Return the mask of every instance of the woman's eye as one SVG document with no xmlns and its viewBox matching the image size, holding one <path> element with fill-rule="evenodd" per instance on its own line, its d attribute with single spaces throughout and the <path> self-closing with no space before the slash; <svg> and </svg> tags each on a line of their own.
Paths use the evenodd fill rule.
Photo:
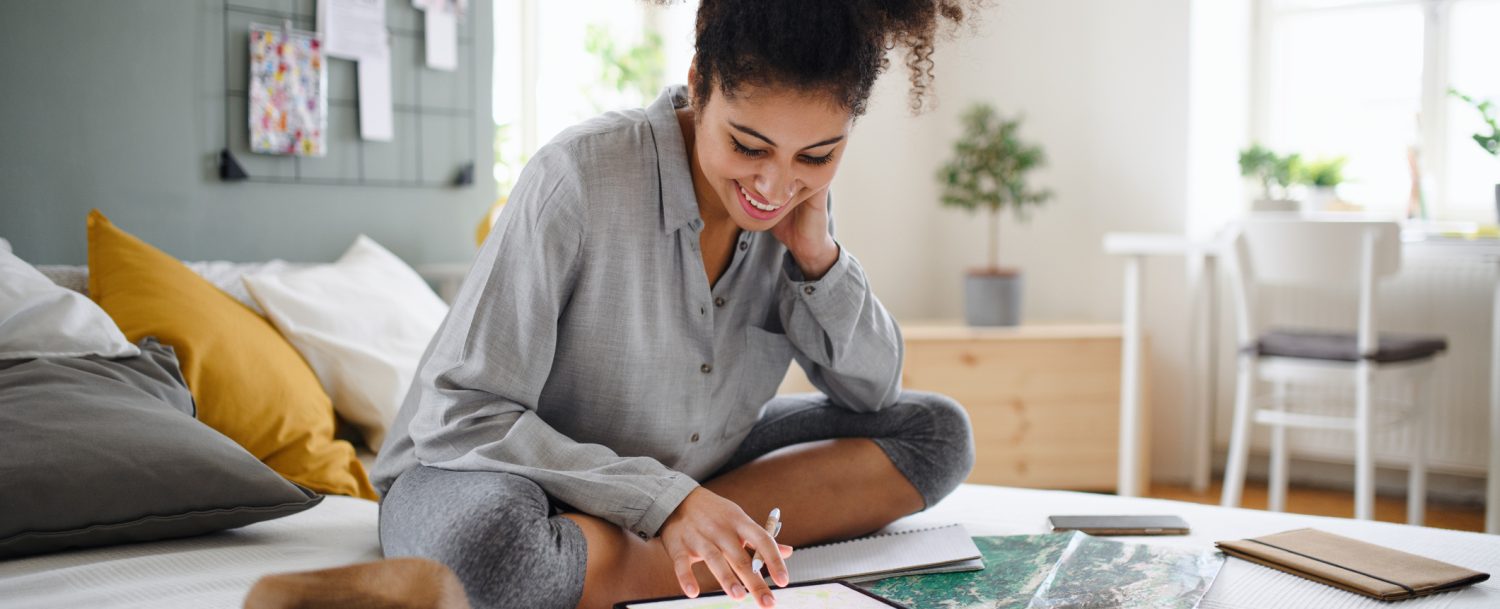
<svg viewBox="0 0 1500 609">
<path fill-rule="evenodd" d="M 765 154 L 765 151 L 752 149 L 743 146 L 736 138 L 730 137 L 735 151 L 748 157 L 757 158 Z"/>
<path fill-rule="evenodd" d="M 833 153 L 829 153 L 829 154 L 817 157 L 809 156 L 803 156 L 802 158 L 804 162 L 816 166 L 826 165 L 832 161 Z"/>
</svg>

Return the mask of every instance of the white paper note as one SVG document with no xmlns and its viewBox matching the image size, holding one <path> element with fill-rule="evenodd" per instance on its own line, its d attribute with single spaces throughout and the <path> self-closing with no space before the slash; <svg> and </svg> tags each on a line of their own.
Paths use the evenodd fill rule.
<svg viewBox="0 0 1500 609">
<path fill-rule="evenodd" d="M 438 70 L 452 71 L 456 70 L 458 61 L 457 40 L 457 7 L 449 0 L 434 0 L 429 2 L 425 11 L 425 54 L 427 67 Z"/>
<path fill-rule="evenodd" d="M 391 141 L 394 135 L 390 57 L 388 45 L 381 45 L 385 47 L 381 53 L 364 57 L 358 61 L 357 76 L 360 129 L 361 137 L 366 140 L 383 141 Z"/>
<path fill-rule="evenodd" d="M 330 56 L 347 59 L 359 60 L 367 56 L 384 53 L 388 57 L 389 53 L 384 50 L 388 43 L 385 17 L 386 11 L 385 0 L 318 0 L 317 12 L 319 33 L 323 36 L 324 51 Z"/>
</svg>

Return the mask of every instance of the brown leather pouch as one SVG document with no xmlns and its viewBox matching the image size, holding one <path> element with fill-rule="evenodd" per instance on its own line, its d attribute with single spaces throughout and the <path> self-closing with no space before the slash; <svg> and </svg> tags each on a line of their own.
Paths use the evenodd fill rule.
<svg viewBox="0 0 1500 609">
<path fill-rule="evenodd" d="M 1460 588 L 1489 579 L 1490 575 L 1428 558 L 1312 529 L 1299 529 L 1251 539 L 1215 542 L 1217 546 L 1229 555 L 1362 595 L 1386 601 L 1402 600 Z"/>
</svg>

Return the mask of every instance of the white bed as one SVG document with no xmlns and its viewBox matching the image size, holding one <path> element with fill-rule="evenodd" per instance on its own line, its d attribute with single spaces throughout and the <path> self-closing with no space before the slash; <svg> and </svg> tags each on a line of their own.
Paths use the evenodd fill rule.
<svg viewBox="0 0 1500 609">
<path fill-rule="evenodd" d="M 293 516 L 197 538 L 62 553 L 0 563 L 0 607 L 176 607 L 200 609 L 237 608 L 254 580 L 268 573 L 313 569 L 379 559 L 376 504 L 347 497 L 329 496 L 316 508 Z M 1214 507 L 1163 500 L 1120 498 L 1106 495 L 966 485 L 935 508 L 892 525 L 897 528 L 953 521 L 964 523 L 973 535 L 1044 533 L 1046 515 L 1060 513 L 1178 514 L 1188 520 L 1195 533 L 1186 537 L 1133 539 L 1157 543 L 1209 548 L 1214 540 L 1248 537 L 1308 526 L 1417 553 L 1500 576 L 1500 536 L 1380 523 Z M 1336 609 L 1366 607 L 1388 609 L 1396 605 L 1374 601 L 1231 558 L 1200 606 L 1206 609 L 1299 608 Z M 1461 591 L 1398 603 L 1402 609 L 1447 607 L 1500 608 L 1500 582 L 1491 580 Z"/>
</svg>

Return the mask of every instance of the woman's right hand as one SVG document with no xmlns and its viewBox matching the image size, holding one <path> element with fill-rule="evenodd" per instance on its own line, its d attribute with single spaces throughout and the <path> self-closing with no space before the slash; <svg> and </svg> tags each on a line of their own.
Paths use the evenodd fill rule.
<svg viewBox="0 0 1500 609">
<path fill-rule="evenodd" d="M 689 493 L 664 523 L 661 533 L 663 545 L 671 560 L 681 588 L 688 597 L 697 597 L 700 591 L 692 567 L 695 562 L 703 562 L 729 596 L 738 602 L 748 594 L 755 598 L 760 607 L 772 607 L 774 603 L 770 590 L 762 577 L 752 569 L 747 547 L 754 549 L 757 556 L 765 563 L 774 582 L 784 588 L 789 582 L 789 575 L 783 559 L 791 553 L 791 547 L 778 545 L 762 526 L 754 521 L 736 504 L 700 486 Z"/>
</svg>

